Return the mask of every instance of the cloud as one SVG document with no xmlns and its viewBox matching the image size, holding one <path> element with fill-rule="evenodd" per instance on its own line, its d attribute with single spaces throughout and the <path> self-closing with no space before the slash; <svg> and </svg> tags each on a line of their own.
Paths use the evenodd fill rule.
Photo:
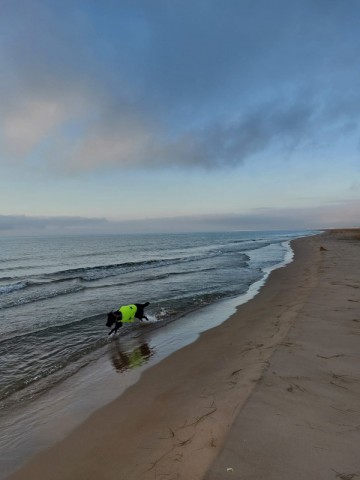
<svg viewBox="0 0 360 480">
<path fill-rule="evenodd" d="M 215 231 L 254 230 L 301 230 L 335 228 L 360 227 L 359 218 L 360 201 L 355 202 L 347 202 L 343 204 L 323 205 L 318 207 L 296 208 L 268 208 L 253 210 L 248 213 L 241 213 L 209 215 L 179 216 L 175 218 L 149 219 L 140 221 L 124 222 L 119 222 L 123 231 L 138 233 L 151 232 L 170 232 Z"/>
<path fill-rule="evenodd" d="M 2 33 L 0 90 L 1 94 L 0 135 L 6 147 L 0 160 L 21 160 L 26 165 L 34 155 L 41 156 L 46 167 L 64 173 L 113 168 L 160 168 L 173 167 L 218 168 L 240 164 L 256 155 L 265 155 L 274 148 L 278 154 L 289 156 L 294 149 L 303 148 L 310 142 L 332 146 L 339 139 L 358 134 L 360 106 L 360 94 L 353 80 L 360 72 L 355 53 L 360 48 L 360 37 L 355 20 L 360 12 L 358 2 L 306 1 L 294 4 L 284 0 L 260 1 L 255 3 L 217 0 L 192 2 L 175 0 L 169 5 L 166 1 L 110 2 L 99 5 L 80 0 L 58 2 L 34 0 L 4 0 L 0 25 Z"/>
<path fill-rule="evenodd" d="M 353 181 L 350 186 L 349 190 L 352 192 L 360 192 L 360 181 Z"/>
<path fill-rule="evenodd" d="M 257 154 L 264 154 L 271 149 L 279 155 L 288 157 L 296 149 L 302 149 L 310 146 L 317 147 L 322 143 L 333 141 L 335 132 L 340 130 L 343 124 L 338 117 L 324 121 L 324 112 L 320 105 L 303 101 L 278 104 L 272 102 L 250 109 L 230 121 L 210 123 L 204 127 L 185 131 L 171 135 L 159 125 L 153 125 L 149 122 L 138 121 L 128 125 L 114 123 L 110 126 L 95 125 L 91 134 L 80 140 L 62 165 L 65 170 L 78 171 L 107 167 L 144 168 L 184 167 L 205 168 L 233 167 L 241 164 Z M 357 129 L 356 122 L 353 129 Z"/>
<path fill-rule="evenodd" d="M 63 234 L 102 233 L 108 234 L 139 233 L 174 233 L 210 231 L 257 230 L 291 230 L 360 227 L 358 214 L 360 207 L 360 201 L 351 201 L 337 204 L 303 208 L 267 208 L 253 210 L 247 213 L 220 214 L 212 215 L 207 214 L 157 218 L 118 221 L 101 218 L 71 217 L 38 217 L 11 215 L 0 215 L 0 235 L 6 235 L 27 234 L 31 235 L 42 234 L 50 234 L 59 235 Z"/>
<path fill-rule="evenodd" d="M 56 217 L 40 217 L 21 215 L 0 215 L 0 232 L 7 233 L 21 233 L 25 232 L 32 233 L 71 233 L 74 228 L 77 232 L 88 229 L 105 228 L 109 221 L 102 218 L 91 218 L 70 216 Z"/>
<path fill-rule="evenodd" d="M 27 101 L 20 109 L 11 111 L 4 119 L 3 124 L 3 134 L 9 151 L 16 156 L 22 156 L 29 153 L 51 132 L 65 121 L 66 117 L 66 112 L 62 105 L 55 101 L 35 100 L 33 101 Z"/>
</svg>

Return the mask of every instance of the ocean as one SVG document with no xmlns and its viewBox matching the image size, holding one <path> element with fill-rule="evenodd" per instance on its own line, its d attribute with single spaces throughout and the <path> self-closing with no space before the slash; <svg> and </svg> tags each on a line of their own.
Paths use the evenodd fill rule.
<svg viewBox="0 0 360 480">
<path fill-rule="evenodd" d="M 219 304 L 224 300 L 241 296 L 267 276 L 272 269 L 283 265 L 291 259 L 290 239 L 315 233 L 300 231 L 296 232 L 247 232 L 182 234 L 15 237 L 0 237 L 0 416 L 12 418 L 11 425 L 4 423 L 0 440 L 0 447 L 9 444 L 11 435 L 15 450 L 22 441 L 20 428 L 16 429 L 16 422 L 21 421 L 15 412 L 31 411 L 31 405 L 68 381 L 86 367 L 87 373 L 99 358 L 118 374 L 139 367 L 158 354 L 159 346 L 152 340 L 157 336 L 162 336 L 162 348 L 170 352 L 180 346 L 176 341 L 179 329 L 192 330 L 192 318 L 204 309 Z M 108 312 L 129 303 L 142 303 L 151 302 L 145 312 L 150 320 L 124 326 L 118 331 L 116 348 L 105 324 Z M 220 316 L 216 320 L 219 324 L 226 319 Z M 13 441 L 15 429 L 19 437 Z"/>
</svg>

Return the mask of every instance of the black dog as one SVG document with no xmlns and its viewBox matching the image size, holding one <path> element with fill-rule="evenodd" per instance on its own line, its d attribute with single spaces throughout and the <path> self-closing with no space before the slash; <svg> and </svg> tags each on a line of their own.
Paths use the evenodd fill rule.
<svg viewBox="0 0 360 480">
<path fill-rule="evenodd" d="M 113 333 L 115 334 L 119 328 L 123 325 L 121 321 L 119 321 L 117 320 L 121 317 L 116 314 L 118 312 L 112 312 L 112 311 L 107 314 L 107 319 L 106 326 L 110 328 L 115 322 L 115 327 L 110 331 L 108 335 L 110 335 Z"/>
<path fill-rule="evenodd" d="M 119 308 L 119 310 L 114 312 L 112 311 L 108 313 L 107 318 L 106 326 L 110 328 L 115 322 L 115 324 L 114 328 L 110 331 L 108 335 L 111 335 L 112 333 L 116 334 L 118 329 L 123 326 L 122 318 L 122 314 L 120 310 Z M 151 303 L 147 302 L 144 304 L 132 304 L 136 306 L 136 310 L 135 317 L 141 320 L 144 318 L 148 321 L 148 318 L 147 318 L 144 313 L 144 309 Z"/>
</svg>

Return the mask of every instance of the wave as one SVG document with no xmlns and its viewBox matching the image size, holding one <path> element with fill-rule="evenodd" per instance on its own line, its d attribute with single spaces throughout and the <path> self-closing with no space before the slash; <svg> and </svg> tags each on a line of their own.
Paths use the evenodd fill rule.
<svg viewBox="0 0 360 480">
<path fill-rule="evenodd" d="M 117 276 L 120 272 L 129 273 L 138 269 L 146 269 L 156 267 L 168 266 L 179 263 L 190 262 L 209 258 L 214 255 L 201 255 L 190 257 L 178 257 L 166 259 L 155 259 L 136 262 L 127 262 L 104 265 L 100 265 L 88 267 L 83 267 L 60 270 L 50 273 L 46 273 L 42 275 L 31 276 L 31 280 L 23 281 L 1 287 L 0 293 L 8 293 L 15 290 L 29 286 L 78 280 L 85 282 L 91 282 L 112 276 Z M 0 280 L 14 280 L 18 277 L 4 277 Z M 22 287 L 17 287 L 12 289 L 12 285 L 19 285 L 22 284 Z M 216 252 L 217 255 L 223 252 Z"/>
<path fill-rule="evenodd" d="M 27 288 L 37 287 L 47 285 L 51 285 L 59 283 L 63 283 L 69 281 L 77 281 L 76 277 L 72 278 L 62 278 L 53 280 L 53 279 L 43 279 L 32 278 L 28 280 L 23 280 L 1 286 L 0 287 L 0 294 L 6 294 L 10 293 L 14 291 L 21 290 Z M 14 280 L 14 277 L 5 277 L 0 280 Z"/>
<path fill-rule="evenodd" d="M 0 286 L 0 295 L 2 294 L 11 293 L 11 292 L 20 290 L 25 288 L 28 286 L 29 282 L 25 281 L 20 281 L 15 283 L 2 286 Z M 6 278 L 8 279 L 12 278 L 10 277 L 11 278 Z"/>
<path fill-rule="evenodd" d="M 100 289 L 120 286 L 137 284 L 151 281 L 155 281 L 170 278 L 174 276 L 180 276 L 191 275 L 195 273 L 211 271 L 216 269 L 216 267 L 210 267 L 208 268 L 192 270 L 188 270 L 183 272 L 168 272 L 161 274 L 156 275 L 142 278 L 133 280 L 128 280 L 121 282 L 116 282 L 99 285 L 90 286 L 86 288 L 93 289 Z"/>
<path fill-rule="evenodd" d="M 188 270 L 167 272 L 151 275 L 144 274 L 139 278 L 133 279 L 124 277 L 125 281 L 107 283 L 106 285 L 86 285 L 87 281 L 92 283 L 110 277 L 147 270 L 154 268 L 168 267 L 174 265 L 187 264 L 193 262 L 205 260 L 207 261 L 219 256 L 236 254 L 239 260 L 243 262 L 242 267 L 246 266 L 249 256 L 241 252 L 228 251 L 217 248 L 212 251 L 202 255 L 195 255 L 188 257 L 175 257 L 164 259 L 153 259 L 135 262 L 125 262 L 106 265 L 99 265 L 92 267 L 83 267 L 61 270 L 43 275 L 34 276 L 29 279 L 10 283 L 0 287 L 0 296 L 6 297 L 0 304 L 0 309 L 8 308 L 31 303 L 81 291 L 87 288 L 105 288 L 159 280 L 177 275 L 186 275 L 211 270 L 217 267 L 206 267 Z M 64 288 L 58 288 L 56 284 L 64 284 L 68 282 L 72 283 Z M 17 291 L 24 291 L 21 297 L 16 295 Z M 42 287 L 40 292 L 38 287 Z"/>
<path fill-rule="evenodd" d="M 4 300 L 0 305 L 0 309 L 4 309 L 14 307 L 52 298 L 63 295 L 67 295 L 79 292 L 87 288 L 79 284 L 74 286 L 70 287 L 60 290 L 49 292 L 37 292 L 33 295 L 28 297 L 23 297 Z"/>
<path fill-rule="evenodd" d="M 20 257 L 16 256 L 11 257 L 7 256 L 6 258 L 1 258 L 0 260 L 0 264 L 7 263 L 15 261 L 21 261 L 25 260 L 25 261 L 29 259 L 29 256 L 24 256 Z"/>
<path fill-rule="evenodd" d="M 27 343 L 35 343 L 44 339 L 51 339 L 66 332 L 67 335 L 76 332 L 83 332 L 85 327 L 92 329 L 98 324 L 101 328 L 105 325 L 105 321 L 108 311 L 104 311 L 103 313 L 87 316 L 58 324 L 51 323 L 40 326 L 35 324 L 33 330 L 29 330 L 19 333 L 18 330 L 7 333 L 5 338 L 0 339 L 0 348 L 3 353 L 8 348 L 3 346 L 7 344 L 12 346 L 17 342 L 22 341 L 26 338 Z M 177 311 L 182 311 L 181 316 L 200 307 L 214 302 L 226 296 L 239 293 L 239 286 L 234 287 L 234 289 L 229 287 L 227 290 L 207 292 L 206 289 L 198 292 L 191 292 L 183 293 L 178 296 L 174 296 L 166 300 L 162 300 L 161 303 L 152 302 L 152 309 L 160 308 L 161 314 L 157 315 L 163 321 L 168 319 L 177 315 Z M 167 278 L 171 275 L 183 275 L 179 272 L 171 272 L 170 274 L 158 275 L 158 279 Z M 201 270 L 204 272 L 214 270 L 216 268 L 208 268 Z M 192 275 L 200 270 L 192 270 Z M 179 303 L 178 307 L 174 310 L 174 306 Z M 113 284 L 104 286 L 106 287 L 114 286 Z M 131 325 L 133 330 L 136 325 Z M 191 272 L 183 272 L 186 274 Z"/>
<path fill-rule="evenodd" d="M 10 267 L 0 268 L 0 272 L 6 272 L 14 270 L 27 270 L 33 268 L 38 268 L 38 265 L 23 265 L 21 266 L 14 266 Z M 43 266 L 45 266 L 44 264 Z"/>
<path fill-rule="evenodd" d="M 173 276 L 187 275 L 191 275 L 195 273 L 211 271 L 215 269 L 215 267 L 201 269 L 184 271 L 185 272 L 170 272 L 143 278 L 132 280 L 127 280 L 123 282 L 116 282 L 99 285 L 87 286 L 80 284 L 76 284 L 61 290 L 43 292 L 45 291 L 35 292 L 32 296 L 10 299 L 6 301 L 0 302 L 0 309 L 4 309 L 14 307 L 52 298 L 59 296 L 73 294 L 88 289 L 93 289 L 91 290 L 116 287 L 160 280 L 169 278 Z M 31 282 L 33 281 L 24 282 L 16 288 L 10 289 L 11 285 L 4 287 L 4 292 L 0 292 L 0 293 L 10 293 L 20 289 L 24 289 L 27 287 L 41 286 L 47 284 L 51 286 L 58 283 L 63 283 L 70 280 L 78 280 L 75 278 L 67 278 L 65 279 L 59 279 L 52 282 Z"/>
<path fill-rule="evenodd" d="M 49 274 L 49 276 L 53 277 L 66 275 L 63 280 L 78 279 L 84 281 L 95 281 L 108 276 L 114 276 L 123 271 L 123 269 L 127 273 L 141 269 L 157 268 L 160 267 L 206 260 L 229 253 L 231 252 L 217 249 L 202 255 L 196 255 L 184 257 L 175 257 L 164 259 L 155 259 L 136 262 L 128 262 L 90 267 L 84 267 L 59 271 L 54 274 Z M 244 260 L 248 260 L 248 255 L 237 252 L 243 255 Z"/>
<path fill-rule="evenodd" d="M 90 258 L 100 256 L 105 256 L 112 255 L 116 254 L 119 255 L 121 254 L 121 251 L 117 250 L 105 250 L 107 251 L 91 252 L 71 255 L 72 258 L 77 258 L 88 257 Z"/>
<path fill-rule="evenodd" d="M 195 262 L 233 253 L 244 255 L 244 259 L 249 259 L 243 251 L 250 249 L 250 244 L 249 248 L 245 248 L 240 251 L 233 251 L 232 249 L 219 247 L 209 252 L 202 254 L 180 257 L 175 257 L 163 259 L 153 259 L 131 262 L 124 262 L 105 265 L 87 266 L 67 269 L 36 275 L 32 275 L 29 280 L 19 280 L 19 276 L 9 276 L 0 278 L 0 281 L 5 281 L 17 280 L 16 282 L 0 287 L 0 294 L 7 293 L 36 285 L 77 280 L 83 282 L 92 282 L 109 277 L 118 275 L 120 273 L 129 273 L 134 271 L 173 265 L 183 263 Z M 264 247 L 265 243 L 258 246 L 251 245 L 251 249 Z"/>
</svg>

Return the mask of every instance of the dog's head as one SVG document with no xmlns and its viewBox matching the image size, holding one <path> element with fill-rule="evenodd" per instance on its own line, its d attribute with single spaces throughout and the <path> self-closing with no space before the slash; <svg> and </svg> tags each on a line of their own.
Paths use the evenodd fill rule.
<svg viewBox="0 0 360 480">
<path fill-rule="evenodd" d="M 116 321 L 116 317 L 114 313 L 112 311 L 107 314 L 107 319 L 106 326 L 110 328 L 115 322 Z"/>
</svg>

